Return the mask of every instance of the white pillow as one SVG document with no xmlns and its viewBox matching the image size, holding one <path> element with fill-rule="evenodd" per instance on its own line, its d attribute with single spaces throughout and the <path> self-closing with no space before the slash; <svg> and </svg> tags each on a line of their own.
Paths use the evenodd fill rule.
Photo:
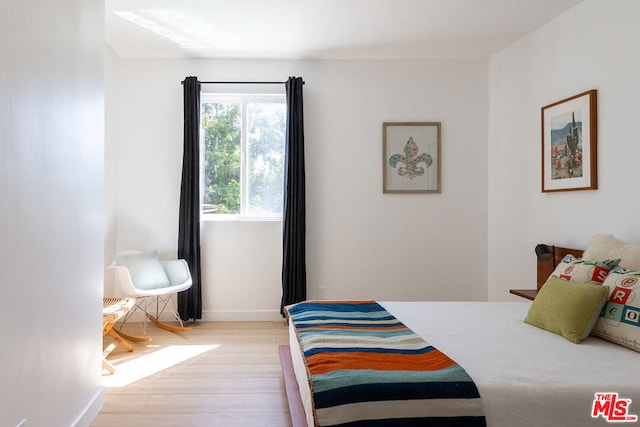
<svg viewBox="0 0 640 427">
<path fill-rule="evenodd" d="M 127 266 L 134 286 L 139 289 L 146 290 L 161 288 L 169 286 L 170 282 L 168 277 L 158 257 L 157 249 L 148 253 L 120 255 L 116 255 L 114 263 L 116 265 Z"/>
<path fill-rule="evenodd" d="M 640 270 L 640 245 L 627 243 L 620 240 L 611 235 L 594 235 L 583 254 L 583 259 L 591 261 L 619 258 L 621 259 L 619 265 L 628 269 Z"/>
</svg>

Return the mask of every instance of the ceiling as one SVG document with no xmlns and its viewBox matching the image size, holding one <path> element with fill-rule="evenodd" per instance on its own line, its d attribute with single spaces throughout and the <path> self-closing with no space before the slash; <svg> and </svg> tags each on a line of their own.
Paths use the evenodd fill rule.
<svg viewBox="0 0 640 427">
<path fill-rule="evenodd" d="M 412 59 L 437 58 L 488 57 L 576 5 L 580 0 L 105 0 L 105 30 L 107 43 L 122 57 L 176 57 L 282 59 Z"/>
</svg>

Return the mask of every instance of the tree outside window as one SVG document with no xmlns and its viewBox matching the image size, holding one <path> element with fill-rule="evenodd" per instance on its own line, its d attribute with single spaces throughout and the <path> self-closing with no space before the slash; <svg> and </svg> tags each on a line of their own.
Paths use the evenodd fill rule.
<svg viewBox="0 0 640 427">
<path fill-rule="evenodd" d="M 284 152 L 286 107 L 283 95 L 273 96 L 257 95 L 218 96 L 203 96 L 201 120 L 203 139 L 203 196 L 202 213 L 207 214 L 227 214 L 256 217 L 281 216 L 283 200 Z"/>
</svg>

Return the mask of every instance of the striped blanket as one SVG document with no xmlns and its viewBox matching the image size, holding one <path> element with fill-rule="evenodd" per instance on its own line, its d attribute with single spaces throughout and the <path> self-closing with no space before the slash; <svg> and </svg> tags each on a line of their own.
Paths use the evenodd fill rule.
<svg viewBox="0 0 640 427">
<path fill-rule="evenodd" d="M 287 307 L 289 319 L 295 327 L 307 367 L 313 396 L 316 426 L 486 426 L 479 394 L 475 385 L 465 370 L 444 354 L 427 343 L 374 301 L 309 301 Z"/>
</svg>

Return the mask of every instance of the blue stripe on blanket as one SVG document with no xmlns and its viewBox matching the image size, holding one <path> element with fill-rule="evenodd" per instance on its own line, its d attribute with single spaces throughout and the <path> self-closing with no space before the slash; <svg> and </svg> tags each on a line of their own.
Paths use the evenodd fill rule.
<svg viewBox="0 0 640 427">
<path fill-rule="evenodd" d="M 324 327 L 333 326 L 347 326 L 355 328 L 369 328 L 377 326 L 394 327 L 401 326 L 402 324 L 398 322 L 396 323 L 377 324 L 373 323 L 369 323 L 361 322 L 363 323 L 343 322 L 326 322 L 320 324 Z M 297 324 L 297 328 L 303 329 L 308 328 L 315 328 L 319 326 L 318 324 L 305 324 L 303 323 L 298 326 Z"/>
<path fill-rule="evenodd" d="M 467 382 L 428 382 L 426 383 L 396 383 L 386 384 L 382 388 L 377 384 L 367 384 L 344 387 L 324 392 L 314 392 L 314 404 L 317 409 L 362 402 L 419 399 L 437 399 L 478 398 L 479 394 L 474 384 Z"/>
<path fill-rule="evenodd" d="M 435 347 L 429 346 L 420 349 L 380 348 L 354 347 L 344 348 L 332 347 L 319 347 L 304 352 L 305 357 L 307 357 L 319 353 L 327 352 L 336 353 L 347 353 L 358 352 L 373 353 L 396 354 L 424 354 L 434 350 Z"/>
<path fill-rule="evenodd" d="M 355 312 L 351 313 L 345 312 L 341 312 L 341 318 L 344 319 L 372 320 L 396 320 L 394 316 L 392 316 L 387 313 L 380 313 L 370 312 L 366 313 L 362 312 Z M 332 314 L 325 311 L 319 311 L 317 312 L 306 313 L 298 317 L 300 321 L 318 320 L 329 319 L 336 319 Z"/>
<path fill-rule="evenodd" d="M 475 417 L 469 416 L 462 416 L 460 417 L 433 417 L 414 419 L 416 418 L 405 418 L 383 419 L 355 421 L 346 423 L 336 424 L 332 427 L 426 427 L 486 427 L 486 422 L 484 417 L 480 416 Z"/>
<path fill-rule="evenodd" d="M 319 311 L 340 312 L 352 312 L 356 311 L 361 312 L 380 312 L 380 307 L 377 303 L 373 302 L 342 303 L 338 302 L 331 302 L 329 305 L 324 302 L 303 302 L 304 306 L 294 305 L 288 310 L 290 314 L 294 315 L 301 312 Z"/>
<path fill-rule="evenodd" d="M 410 336 L 414 336 L 414 334 L 411 330 L 407 329 L 374 330 L 351 330 L 347 331 L 339 329 L 327 329 L 305 330 L 304 328 L 297 331 L 297 332 L 300 337 L 313 336 L 344 336 L 346 335 L 356 337 L 364 336 L 365 337 L 376 337 L 383 338 L 387 337 Z M 297 323 L 295 328 L 298 328 Z"/>
<path fill-rule="evenodd" d="M 459 382 L 468 381 L 468 374 L 458 365 L 436 371 L 399 371 L 349 370 L 332 371 L 324 374 L 314 376 L 314 392 L 321 392 L 338 388 L 361 384 L 376 384 L 422 382 L 434 381 L 437 382 Z"/>
</svg>

